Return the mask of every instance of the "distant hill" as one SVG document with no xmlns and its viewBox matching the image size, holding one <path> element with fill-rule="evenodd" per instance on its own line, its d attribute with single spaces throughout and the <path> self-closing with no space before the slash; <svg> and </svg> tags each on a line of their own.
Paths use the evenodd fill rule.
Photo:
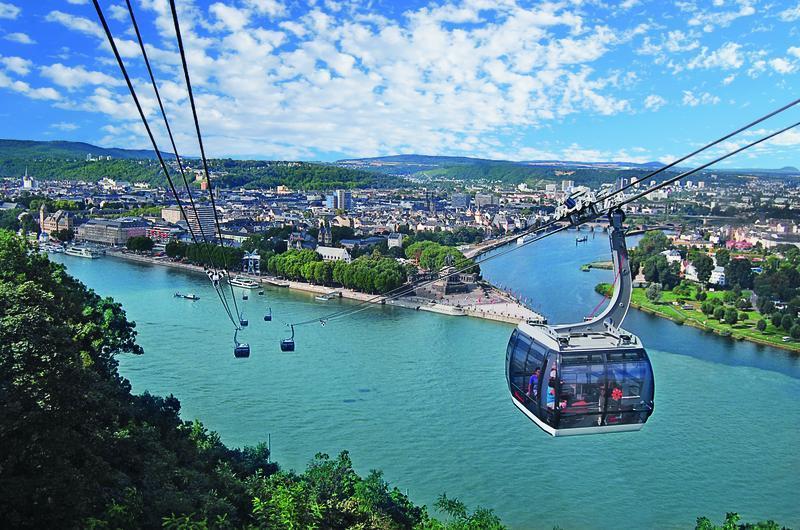
<svg viewBox="0 0 800 530">
<path fill-rule="evenodd" d="M 88 154 L 94 157 L 101 156 L 110 156 L 116 159 L 155 159 L 156 155 L 154 150 L 134 150 L 118 148 L 105 148 L 82 142 L 58 141 L 40 141 L 22 140 L 0 139 L 0 158 L 49 158 L 72 159 L 85 159 Z"/>
<path fill-rule="evenodd" d="M 104 148 L 85 143 L 60 141 L 45 142 L 16 140 L 0 140 L 0 177 L 20 177 L 26 171 L 35 178 L 46 180 L 77 180 L 93 182 L 106 177 L 132 182 L 146 182 L 152 185 L 165 186 L 166 181 L 154 151 Z M 219 159 L 209 159 L 209 166 L 216 186 L 227 187 L 273 188 L 279 185 L 285 185 L 293 189 L 314 190 L 326 190 L 338 188 L 401 187 L 405 182 L 397 176 L 332 165 L 305 162 Z M 110 156 L 110 160 L 86 160 L 87 154 L 95 158 Z M 200 169 L 197 159 L 187 159 L 188 164 Z M 170 164 L 174 157 L 165 155 L 165 160 Z M 177 167 L 171 174 L 177 178 Z"/>
</svg>

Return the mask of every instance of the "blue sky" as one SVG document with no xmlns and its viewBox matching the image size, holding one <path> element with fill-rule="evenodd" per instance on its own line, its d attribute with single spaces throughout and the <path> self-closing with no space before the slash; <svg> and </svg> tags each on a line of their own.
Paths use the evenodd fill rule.
<svg viewBox="0 0 800 530">
<path fill-rule="evenodd" d="M 349 157 L 412 153 L 515 159 L 666 161 L 800 96 L 800 1 L 721 0 L 520 2 L 515 0 L 444 2 L 245 0 L 179 0 L 179 10 L 209 156 L 326 160 Z M 149 147 L 90 0 L 0 0 L 0 137 L 23 139 L 66 139 L 120 147 Z M 133 0 L 182 153 L 197 154 L 167 0 Z M 159 118 L 122 0 L 100 0 L 153 123 Z M 737 167 L 800 166 L 800 132 L 793 131 L 754 151 L 731 159 L 727 165 Z M 758 128 L 760 132 L 800 120 L 800 107 Z M 728 149 L 754 138 L 754 133 L 723 146 Z"/>
</svg>

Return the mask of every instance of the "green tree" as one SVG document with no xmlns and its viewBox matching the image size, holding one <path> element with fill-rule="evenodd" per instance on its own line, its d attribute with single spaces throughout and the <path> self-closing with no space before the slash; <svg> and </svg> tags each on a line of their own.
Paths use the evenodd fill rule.
<svg viewBox="0 0 800 530">
<path fill-rule="evenodd" d="M 730 259 L 730 252 L 726 249 L 722 248 L 715 251 L 714 258 L 716 261 L 717 266 L 724 267 L 729 263 Z"/>
<path fill-rule="evenodd" d="M 57 240 L 64 242 L 68 242 L 73 240 L 75 236 L 74 230 L 70 229 L 61 229 L 53 233 Z"/>
<path fill-rule="evenodd" d="M 783 314 L 781 320 L 780 325 L 784 330 L 789 331 L 794 324 L 794 320 L 791 315 L 785 314 Z"/>
<path fill-rule="evenodd" d="M 795 324 L 789 329 L 789 334 L 792 338 L 796 340 L 800 339 L 800 324 Z"/>
<path fill-rule="evenodd" d="M 738 259 L 730 260 L 725 267 L 725 275 L 727 284 L 734 287 L 742 289 L 753 288 L 753 275 L 751 262 L 746 258 L 744 259 Z"/>
<path fill-rule="evenodd" d="M 767 326 L 767 321 L 762 318 L 757 321 L 756 325 L 756 329 L 762 333 L 766 330 Z"/>
<path fill-rule="evenodd" d="M 146 236 L 133 236 L 135 237 L 130 237 L 126 243 L 126 249 L 136 252 L 146 252 L 152 250 L 154 246 L 154 241 L 150 238 Z"/>
<path fill-rule="evenodd" d="M 648 287 L 645 292 L 647 299 L 653 303 L 658 303 L 661 297 L 662 293 L 660 284 L 656 283 L 651 283 Z"/>
<path fill-rule="evenodd" d="M 728 308 L 724 313 L 724 321 L 726 324 L 733 325 L 738 322 L 738 313 L 735 308 Z"/>
<path fill-rule="evenodd" d="M 714 310 L 713 315 L 714 318 L 720 321 L 724 319 L 726 312 L 725 308 L 721 306 L 717 306 Z"/>
<path fill-rule="evenodd" d="M 713 259 L 707 255 L 699 252 L 696 257 L 691 261 L 696 271 L 698 280 L 701 284 L 706 284 L 709 280 L 714 267 Z"/>
</svg>

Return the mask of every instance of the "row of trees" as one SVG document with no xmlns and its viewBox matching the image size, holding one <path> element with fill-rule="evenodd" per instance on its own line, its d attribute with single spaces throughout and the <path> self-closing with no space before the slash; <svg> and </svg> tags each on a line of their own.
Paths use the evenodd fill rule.
<svg viewBox="0 0 800 530">
<path fill-rule="evenodd" d="M 126 249 L 137 252 L 147 252 L 152 250 L 154 246 L 154 241 L 150 238 L 146 236 L 135 236 L 129 238 L 126 243 Z"/>
<path fill-rule="evenodd" d="M 271 274 L 321 285 L 337 284 L 352 289 L 369 293 L 384 293 L 402 286 L 406 281 L 406 269 L 394 259 L 383 257 L 376 253 L 371 256 L 362 256 L 350 263 L 342 261 L 326 262 L 313 250 L 290 250 L 282 254 L 272 256 L 267 263 L 267 269 Z"/>
<path fill-rule="evenodd" d="M 174 259 L 184 259 L 193 264 L 220 268 L 226 266 L 231 269 L 239 269 L 244 252 L 241 248 L 235 248 L 207 243 L 187 244 L 175 241 L 171 241 L 165 246 L 165 251 L 168 256 Z"/>
<path fill-rule="evenodd" d="M 502 528 L 499 519 L 489 510 L 468 511 L 462 503 L 442 496 L 435 506 L 450 518 L 447 524 L 430 517 L 424 506 L 417 506 L 374 471 L 363 477 L 357 474 L 346 451 L 334 458 L 319 453 L 304 472 L 283 471 L 271 459 L 265 443 L 234 450 L 225 446 L 216 433 L 207 431 L 199 421 L 187 422 L 180 419 L 180 402 L 175 398 L 131 394 L 131 384 L 116 371 L 119 355 L 144 353 L 135 341 L 135 329 L 118 303 L 95 294 L 41 254 L 33 252 L 22 239 L 0 229 L 0 383 L 2 406 L 0 423 L 0 519 L 7 528 L 33 529 L 44 528 L 416 528 L 422 530 Z"/>
</svg>

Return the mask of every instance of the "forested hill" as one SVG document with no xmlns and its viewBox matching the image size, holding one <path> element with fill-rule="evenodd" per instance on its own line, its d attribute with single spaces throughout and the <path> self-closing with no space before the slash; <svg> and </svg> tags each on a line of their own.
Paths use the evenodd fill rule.
<svg viewBox="0 0 800 530">
<path fill-rule="evenodd" d="M 107 149 L 77 142 L 42 142 L 7 140 L 0 140 L 0 177 L 20 177 L 27 171 L 29 175 L 41 180 L 79 180 L 93 182 L 106 177 L 131 182 L 143 182 L 165 187 L 166 181 L 153 151 L 136 151 L 120 149 Z M 257 161 L 222 159 L 213 159 L 209 161 L 215 185 L 223 187 L 244 186 L 254 188 L 274 187 L 278 185 L 285 185 L 293 189 L 324 190 L 339 188 L 401 187 L 405 183 L 400 177 L 332 165 L 303 162 Z M 201 166 L 198 159 L 187 159 L 186 164 L 200 170 Z M 97 160 L 97 156 L 111 156 L 110 160 Z M 86 155 L 91 155 L 96 160 L 88 160 Z M 173 157 L 165 156 L 166 161 L 171 161 Z M 173 174 L 178 175 L 176 166 Z"/>
<path fill-rule="evenodd" d="M 85 159 L 88 154 L 94 157 L 103 156 L 110 156 L 116 159 L 141 159 L 156 158 L 155 152 L 151 150 L 134 150 L 118 148 L 105 148 L 82 142 L 58 141 L 41 141 L 0 139 L 0 158 L 30 158 Z"/>
</svg>

